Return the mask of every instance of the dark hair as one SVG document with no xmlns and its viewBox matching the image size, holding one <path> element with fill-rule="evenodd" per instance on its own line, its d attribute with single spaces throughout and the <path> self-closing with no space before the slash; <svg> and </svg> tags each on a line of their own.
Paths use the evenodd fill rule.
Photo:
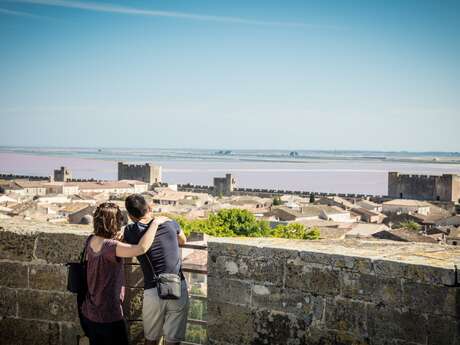
<svg viewBox="0 0 460 345">
<path fill-rule="evenodd" d="M 147 214 L 149 207 L 148 209 L 148 204 L 146 200 L 142 195 L 138 194 L 132 194 L 127 197 L 125 201 L 125 206 L 130 216 L 134 218 L 139 219 L 143 217 Z"/>
<path fill-rule="evenodd" d="M 102 237 L 111 239 L 115 237 L 120 230 L 123 223 L 123 216 L 121 211 L 119 207 L 115 203 L 109 202 L 105 202 L 98 206 L 94 213 L 94 218 L 93 222 L 94 228 L 94 234 Z"/>
</svg>

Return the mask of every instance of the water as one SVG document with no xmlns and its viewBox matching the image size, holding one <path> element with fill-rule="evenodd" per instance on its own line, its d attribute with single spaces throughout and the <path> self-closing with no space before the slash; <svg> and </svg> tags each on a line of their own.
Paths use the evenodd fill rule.
<svg viewBox="0 0 460 345">
<path fill-rule="evenodd" d="M 117 161 L 144 162 L 150 161 L 163 167 L 163 180 L 170 183 L 188 183 L 204 185 L 211 185 L 213 177 L 230 173 L 234 174 L 240 187 L 297 190 L 337 193 L 357 193 L 383 195 L 387 193 L 387 175 L 389 171 L 399 171 L 404 173 L 425 174 L 460 173 L 460 153 L 441 153 L 433 152 L 421 153 L 399 152 L 337 151 L 298 151 L 293 158 L 290 151 L 276 150 L 241 150 L 224 153 L 218 150 L 154 149 L 133 149 L 113 148 L 109 149 L 87 148 L 32 148 L 4 147 L 0 150 L 0 172 L 33 175 L 52 175 L 54 169 L 63 166 L 69 167 L 77 178 L 117 179 Z"/>
</svg>

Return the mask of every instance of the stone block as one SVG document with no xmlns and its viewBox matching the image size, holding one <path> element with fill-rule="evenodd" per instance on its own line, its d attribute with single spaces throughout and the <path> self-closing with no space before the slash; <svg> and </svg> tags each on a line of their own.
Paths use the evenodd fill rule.
<svg viewBox="0 0 460 345">
<path fill-rule="evenodd" d="M 61 345 L 60 338 L 59 324 L 56 322 L 51 322 L 35 320 L 27 320 L 11 318 L 2 318 L 0 321 L 0 327 L 1 343 L 11 345 Z"/>
<path fill-rule="evenodd" d="M 310 267 L 307 263 L 301 262 L 288 262 L 285 282 L 285 287 L 295 289 L 299 289 L 303 291 L 321 295 L 338 295 L 340 292 L 340 286 L 339 271 L 331 270 L 326 268 Z"/>
<path fill-rule="evenodd" d="M 325 324 L 327 329 L 350 333 L 356 336 L 367 336 L 366 305 L 364 302 L 355 301 L 347 299 L 329 298 L 326 301 L 325 315 L 326 313 Z"/>
<path fill-rule="evenodd" d="M 460 318 L 451 318 L 447 317 L 430 315 L 428 318 L 428 338 L 427 345 L 460 345 Z"/>
<path fill-rule="evenodd" d="M 35 241 L 38 235 L 34 232 L 26 231 L 14 232 L 16 231 L 8 231 L 4 229 L 0 225 L 0 259 L 5 259 L 23 261 L 29 261 L 33 259 L 33 254 Z"/>
<path fill-rule="evenodd" d="M 371 339 L 398 339 L 404 341 L 425 344 L 427 337 L 427 332 L 428 326 L 426 316 L 410 311 L 402 311 L 388 307 L 384 307 L 377 305 L 369 304 L 368 309 L 367 316 L 368 332 Z"/>
<path fill-rule="evenodd" d="M 78 322 L 78 318 L 76 300 L 76 295 L 69 293 L 52 292 L 37 290 L 18 290 L 18 314 L 21 318 L 57 321 Z"/>
<path fill-rule="evenodd" d="M 311 252 L 300 252 L 299 255 L 300 258 L 303 262 L 320 264 L 329 267 L 327 268 L 341 269 L 353 272 L 357 272 L 361 273 L 370 274 L 373 272 L 373 264 L 370 258 L 351 256 L 342 255 L 325 253 Z"/>
<path fill-rule="evenodd" d="M 443 315 L 455 317 L 460 317 L 460 312 L 459 308 L 460 302 L 460 289 L 451 287 L 437 286 L 419 283 L 405 281 L 403 284 L 403 305 L 416 311 L 425 313 Z"/>
<path fill-rule="evenodd" d="M 455 282 L 455 272 L 454 267 L 450 269 L 432 266 L 411 264 L 396 261 L 378 260 L 374 260 L 373 265 L 375 275 L 398 278 L 403 278 L 409 281 L 420 282 L 435 285 L 453 285 Z"/>
<path fill-rule="evenodd" d="M 13 288 L 0 287 L 0 316 L 3 317 L 16 317 L 17 315 L 17 294 L 16 290 L 12 289 Z"/>
<path fill-rule="evenodd" d="M 208 300 L 228 303 L 249 306 L 251 302 L 251 284 L 245 281 L 241 281 L 237 280 L 208 277 Z"/>
<path fill-rule="evenodd" d="M 282 260 L 276 260 L 272 257 L 239 257 L 237 258 L 225 256 L 218 256 L 215 262 L 208 263 L 208 277 L 225 277 L 233 279 L 237 279 L 265 283 L 269 283 L 282 286 L 284 270 L 284 265 Z"/>
<path fill-rule="evenodd" d="M 250 310 L 246 307 L 224 303 L 216 302 L 208 303 L 208 338 L 215 342 L 227 342 L 232 344 L 245 345 L 253 345 L 252 341 L 253 335 L 253 321 Z"/>
<path fill-rule="evenodd" d="M 127 264 L 123 266 L 125 267 L 124 268 L 126 287 L 137 288 L 143 288 L 144 284 L 143 273 L 140 265 L 132 264 Z"/>
<path fill-rule="evenodd" d="M 128 321 L 127 326 L 128 324 L 128 331 L 130 343 L 132 345 L 144 345 L 145 341 L 144 338 L 143 325 L 141 321 Z"/>
<path fill-rule="evenodd" d="M 80 234 L 62 233 L 41 233 L 38 237 L 35 255 L 38 259 L 42 259 L 49 263 L 64 264 L 68 262 L 75 262 L 79 260 L 80 254 L 82 252 L 87 237 Z"/>
<path fill-rule="evenodd" d="M 300 316 L 306 321 L 308 326 L 312 324 L 318 324 L 322 321 L 325 300 L 323 297 L 306 293 L 301 291 L 271 286 L 266 286 L 254 285 L 252 288 L 252 301 L 251 306 L 257 308 L 266 308 L 270 310 L 292 314 L 298 317 Z"/>
<path fill-rule="evenodd" d="M 142 316 L 143 294 L 144 290 L 141 288 L 126 288 L 125 293 L 125 298 L 123 304 L 123 311 L 126 319 L 132 321 L 142 320 Z"/>
<path fill-rule="evenodd" d="M 0 261 L 0 286 L 4 286 L 14 288 L 28 288 L 28 265 L 18 262 Z"/>
<path fill-rule="evenodd" d="M 303 343 L 309 324 L 309 320 L 292 314 L 273 311 L 274 310 L 260 309 L 253 309 L 252 314 L 254 331 L 253 340 L 250 345 L 262 345 L 266 344 L 275 345 L 291 345 Z"/>
<path fill-rule="evenodd" d="M 64 265 L 40 264 L 36 265 L 29 265 L 29 287 L 32 289 L 47 290 L 62 291 L 66 291 L 67 285 L 67 269 Z"/>
<path fill-rule="evenodd" d="M 61 324 L 60 322 L 60 331 L 62 342 L 63 345 L 67 344 L 71 344 L 84 345 L 87 339 L 88 338 L 84 337 L 84 333 L 80 326 L 81 325 L 77 322 L 73 323 L 62 322 Z M 89 341 L 88 344 L 89 345 Z"/>
<path fill-rule="evenodd" d="M 340 272 L 342 294 L 344 297 L 377 303 L 389 304 L 396 306 L 400 306 L 402 301 L 402 293 L 401 278 L 394 278 L 382 277 L 374 275 L 354 273 L 344 272 Z"/>
</svg>

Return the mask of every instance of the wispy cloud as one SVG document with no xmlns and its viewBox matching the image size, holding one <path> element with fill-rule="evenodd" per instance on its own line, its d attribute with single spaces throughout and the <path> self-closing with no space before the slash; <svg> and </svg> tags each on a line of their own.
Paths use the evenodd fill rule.
<svg viewBox="0 0 460 345">
<path fill-rule="evenodd" d="M 0 8 L 0 14 L 5 15 L 19 16 L 35 18 L 42 19 L 43 17 L 28 13 L 24 12 L 11 10 L 2 8 Z"/>
<path fill-rule="evenodd" d="M 333 29 L 339 29 L 337 26 L 319 25 L 297 22 L 269 21 L 248 19 L 240 17 L 217 16 L 192 13 L 144 9 L 104 3 L 76 1 L 56 0 L 10 0 L 10 2 L 33 4 L 37 5 L 61 7 L 98 12 L 132 15 L 148 16 L 155 17 L 165 17 L 190 20 L 205 21 L 254 25 L 287 27 L 308 28 Z"/>
</svg>

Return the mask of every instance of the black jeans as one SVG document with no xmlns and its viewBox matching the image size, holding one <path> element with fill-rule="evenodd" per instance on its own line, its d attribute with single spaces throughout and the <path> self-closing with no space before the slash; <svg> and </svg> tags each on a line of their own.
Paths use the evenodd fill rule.
<svg viewBox="0 0 460 345">
<path fill-rule="evenodd" d="M 107 323 L 102 323 L 94 322 L 84 317 L 83 316 L 82 321 L 91 345 L 129 345 L 128 336 L 127 326 L 125 320 Z"/>
</svg>

